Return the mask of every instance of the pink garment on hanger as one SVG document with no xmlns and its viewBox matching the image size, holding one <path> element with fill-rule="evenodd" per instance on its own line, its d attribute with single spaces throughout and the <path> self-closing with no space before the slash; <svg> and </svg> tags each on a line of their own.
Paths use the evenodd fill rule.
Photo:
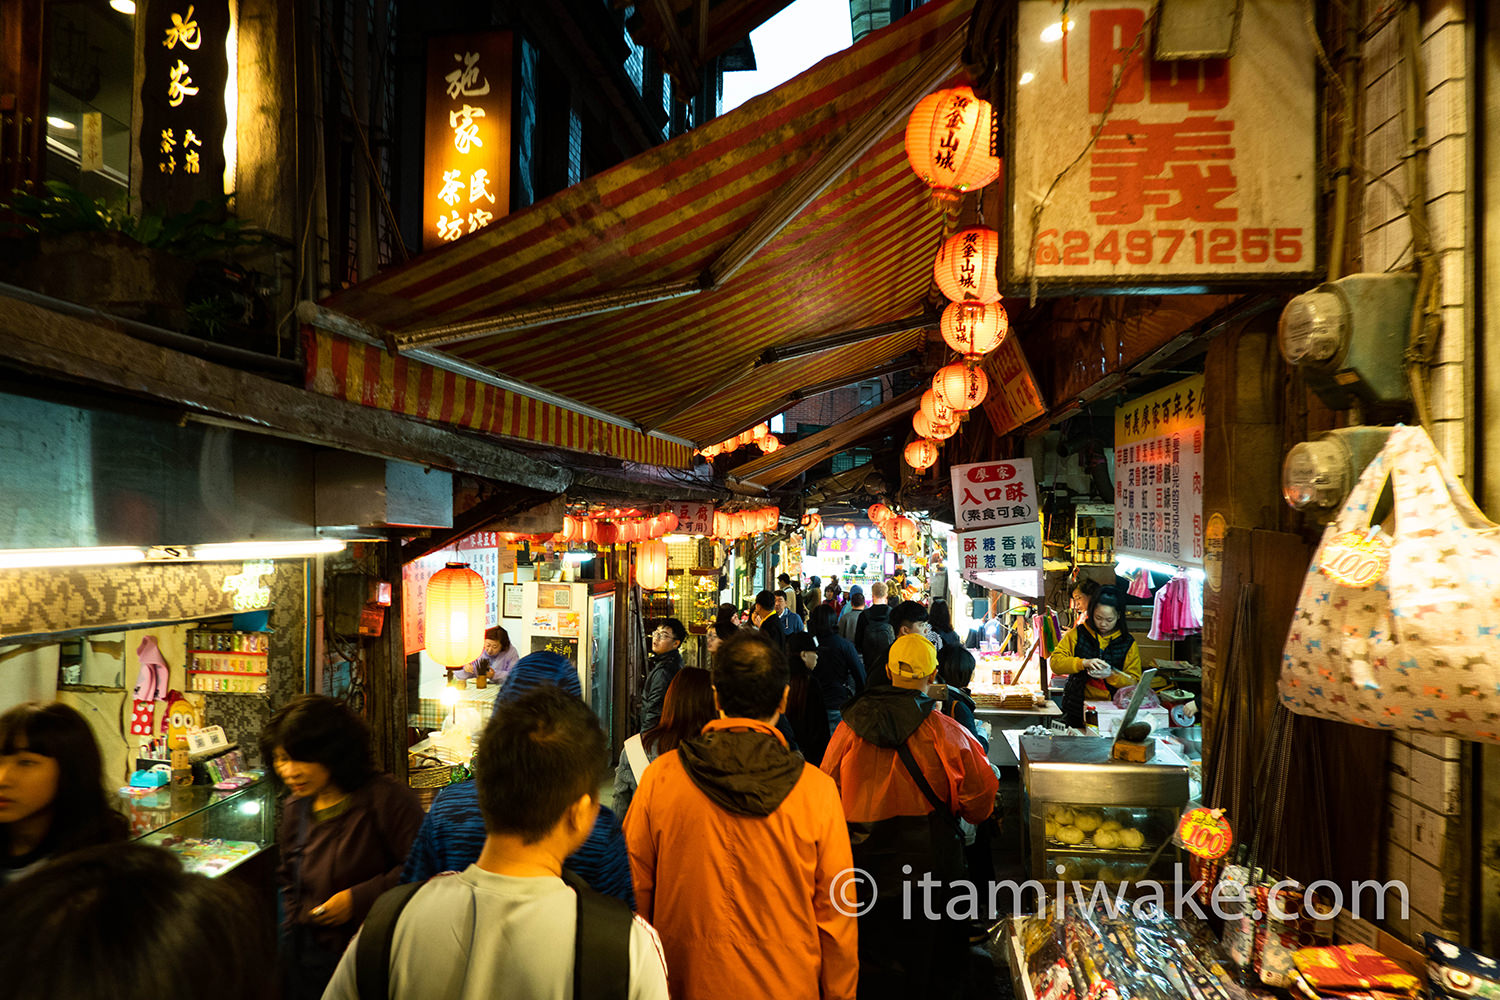
<svg viewBox="0 0 1500 1000">
<path fill-rule="evenodd" d="M 155 636 L 145 636 L 138 646 L 136 654 L 141 666 L 133 694 L 135 700 L 152 702 L 163 699 L 168 691 L 169 677 L 169 668 L 160 650 Z"/>
<path fill-rule="evenodd" d="M 1128 595 L 1143 599 L 1152 597 L 1152 594 L 1149 571 L 1141 568 L 1128 589 Z"/>
</svg>

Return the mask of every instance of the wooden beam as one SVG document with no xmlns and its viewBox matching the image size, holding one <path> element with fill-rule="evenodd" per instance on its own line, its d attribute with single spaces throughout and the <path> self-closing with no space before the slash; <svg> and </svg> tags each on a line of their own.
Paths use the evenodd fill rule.
<svg viewBox="0 0 1500 1000">
<path fill-rule="evenodd" d="M 0 365 L 179 406 L 193 415 L 258 433 L 448 469 L 550 492 L 563 492 L 572 481 L 571 472 L 478 437 L 447 430 L 382 410 L 334 399 L 140 341 L 100 325 L 13 299 L 0 298 Z"/>
<path fill-rule="evenodd" d="M 504 518 L 534 506 L 549 494 L 528 489 L 521 489 L 496 495 L 457 515 L 451 528 L 436 531 L 428 536 L 416 538 L 401 545 L 401 562 L 405 564 L 447 547 L 474 532 L 485 530 L 492 524 Z"/>
</svg>

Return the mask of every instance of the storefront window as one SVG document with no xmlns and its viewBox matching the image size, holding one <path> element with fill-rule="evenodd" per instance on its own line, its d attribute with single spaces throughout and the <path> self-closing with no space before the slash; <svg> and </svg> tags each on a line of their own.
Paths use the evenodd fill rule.
<svg viewBox="0 0 1500 1000">
<path fill-rule="evenodd" d="M 45 179 L 66 182 L 94 198 L 119 199 L 128 194 L 130 175 L 134 37 L 133 15 L 119 12 L 101 0 L 82 2 L 56 2 L 46 5 L 47 85 Z"/>
</svg>

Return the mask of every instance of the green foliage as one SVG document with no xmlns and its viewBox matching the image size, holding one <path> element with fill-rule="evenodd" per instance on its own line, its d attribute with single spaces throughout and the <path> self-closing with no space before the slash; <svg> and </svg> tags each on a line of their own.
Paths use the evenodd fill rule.
<svg viewBox="0 0 1500 1000">
<path fill-rule="evenodd" d="M 45 182 L 45 197 L 16 190 L 9 202 L 0 206 L 12 219 L 0 221 L 0 236 L 11 237 L 28 235 L 55 236 L 84 233 L 114 233 L 145 246 L 191 260 L 200 260 L 230 256 L 235 252 L 263 245 L 264 237 L 228 212 L 230 196 L 223 196 L 216 201 L 200 200 L 185 212 L 168 215 L 152 213 L 137 217 L 128 213 L 123 202 L 99 202 L 66 183 L 54 180 Z"/>
</svg>

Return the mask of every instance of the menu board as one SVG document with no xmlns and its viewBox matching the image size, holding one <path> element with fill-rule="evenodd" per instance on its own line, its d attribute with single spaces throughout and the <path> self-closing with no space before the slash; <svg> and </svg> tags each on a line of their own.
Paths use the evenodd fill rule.
<svg viewBox="0 0 1500 1000">
<path fill-rule="evenodd" d="M 1182 566 L 1201 566 L 1204 553 L 1203 508 L 1203 461 L 1205 421 L 1204 378 L 1201 374 L 1134 400 L 1115 410 L 1115 553 Z"/>
</svg>

